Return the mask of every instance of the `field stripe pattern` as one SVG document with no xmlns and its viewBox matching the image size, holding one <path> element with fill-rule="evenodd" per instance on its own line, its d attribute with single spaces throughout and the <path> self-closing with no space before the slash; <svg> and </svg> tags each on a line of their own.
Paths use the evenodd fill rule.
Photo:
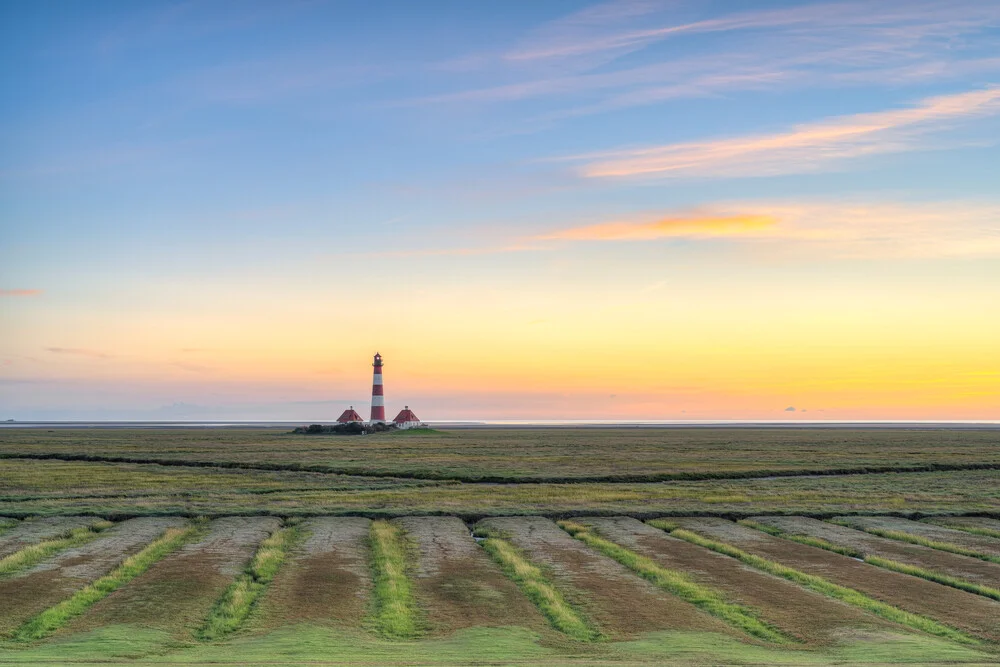
<svg viewBox="0 0 1000 667">
<path fill-rule="evenodd" d="M 261 543 L 247 567 L 223 594 L 211 611 L 205 623 L 197 633 L 198 638 L 205 640 L 216 640 L 239 629 L 252 612 L 259 599 L 280 568 L 288 552 L 294 545 L 300 534 L 296 525 L 289 525 L 274 532 Z"/>
<path fill-rule="evenodd" d="M 665 568 L 653 561 L 599 535 L 586 525 L 573 521 L 566 520 L 557 522 L 559 526 L 580 541 L 612 558 L 657 586 L 755 638 L 774 643 L 786 643 L 790 640 L 778 630 L 760 619 L 756 612 L 744 606 L 727 601 L 717 590 L 698 583 L 683 573 Z"/>
<path fill-rule="evenodd" d="M 41 542 L 57 538 L 66 534 L 74 528 L 86 528 L 99 520 L 94 517 L 86 516 L 57 516 L 55 517 L 34 517 L 19 521 L 12 521 L 7 531 L 0 535 L 0 558 L 5 557 L 28 546 Z"/>
<path fill-rule="evenodd" d="M 869 611 L 883 618 L 926 633 L 961 643 L 975 645 L 980 644 L 978 640 L 957 629 L 948 626 L 926 617 L 903 610 L 875 599 L 856 590 L 836 584 L 820 577 L 808 574 L 747 552 L 725 543 L 710 539 L 682 528 L 673 528 L 673 524 L 659 522 L 652 520 L 650 524 L 668 530 L 671 535 L 736 559 L 750 566 L 776 576 L 784 578 L 828 596 Z"/>
<path fill-rule="evenodd" d="M 165 556 L 178 548 L 197 534 L 199 527 L 192 525 L 185 528 L 168 528 L 162 536 L 152 542 L 138 553 L 127 558 L 111 572 L 85 587 L 66 600 L 44 611 L 26 622 L 13 636 L 16 641 L 28 642 L 41 639 L 51 634 L 99 601 L 144 572 Z"/>
<path fill-rule="evenodd" d="M 269 517 L 226 517 L 205 522 L 204 530 L 142 575 L 90 609 L 87 613 L 68 626 L 67 630 L 84 632 L 112 625 L 127 624 L 170 633 L 178 640 L 188 641 L 202 625 L 216 602 L 248 563 L 261 542 L 281 526 L 280 520 Z"/>
<path fill-rule="evenodd" d="M 932 549 L 922 546 L 888 539 L 855 529 L 804 517 L 757 517 L 738 523 L 784 538 L 860 559 L 870 564 L 921 578 L 1000 601 L 1000 567 L 990 563 Z"/>
<path fill-rule="evenodd" d="M 476 523 L 477 529 L 496 530 L 533 564 L 541 569 L 545 576 L 571 605 L 608 639 L 635 636 L 648 632 L 667 630 L 711 631 L 742 638 L 747 637 L 720 620 L 658 587 L 615 560 L 573 538 L 550 519 L 538 517 L 494 517 Z"/>
<path fill-rule="evenodd" d="M 410 577 L 413 569 L 412 546 L 409 542 L 402 527 L 395 523 L 380 520 L 372 522 L 370 532 L 370 548 L 374 590 L 374 601 L 371 625 L 377 634 L 390 639 L 409 639 L 421 635 L 423 631 L 421 615 L 417 605 Z"/>
<path fill-rule="evenodd" d="M 71 596 L 78 590 L 111 571 L 129 556 L 137 553 L 170 527 L 183 527 L 188 522 L 178 517 L 128 519 L 116 524 L 85 544 L 67 549 L 30 568 L 0 579 L 0 636 L 10 635 L 28 619 Z"/>
<path fill-rule="evenodd" d="M 481 545 L 490 556 L 496 561 L 503 571 L 525 594 L 555 629 L 579 641 L 593 641 L 600 638 L 600 632 L 576 609 L 570 604 L 537 565 L 530 562 L 524 554 L 509 542 L 500 530 L 486 526 L 476 528 L 476 535 L 482 540 Z"/>
<path fill-rule="evenodd" d="M 877 536 L 918 545 L 994 563 L 1000 564 L 1000 543 L 990 538 L 972 535 L 962 531 L 938 527 L 918 522 L 890 517 L 835 517 L 829 520 L 835 524 L 860 530 Z"/>
<path fill-rule="evenodd" d="M 278 628 L 295 621 L 360 631 L 371 597 L 372 581 L 369 552 L 370 520 L 362 517 L 315 517 L 303 521 L 301 525 L 302 537 L 273 581 L 260 605 L 258 614 L 259 624 L 269 628 Z"/>
<path fill-rule="evenodd" d="M 945 518 L 925 519 L 922 522 L 933 524 L 938 526 L 952 529 L 983 537 L 988 537 L 996 539 L 1000 539 L 1000 520 L 978 517 L 949 517 Z"/>
<path fill-rule="evenodd" d="M 109 521 L 98 520 L 92 522 L 89 526 L 70 529 L 54 539 L 50 539 L 26 546 L 0 559 L 0 576 L 10 575 L 18 571 L 27 569 L 51 556 L 70 548 L 80 546 L 94 540 L 103 531 L 114 525 Z"/>
<path fill-rule="evenodd" d="M 476 542 L 467 525 L 456 517 L 407 517 L 394 520 L 403 528 L 419 555 L 412 579 L 417 597 L 425 610 L 429 636 L 447 635 L 466 627 L 503 627 L 520 626 L 543 629 L 548 625 L 538 611 L 491 557 Z"/>
</svg>

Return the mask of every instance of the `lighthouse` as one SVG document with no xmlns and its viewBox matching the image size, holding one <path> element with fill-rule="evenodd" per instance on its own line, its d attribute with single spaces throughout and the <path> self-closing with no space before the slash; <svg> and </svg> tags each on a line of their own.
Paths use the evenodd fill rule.
<svg viewBox="0 0 1000 667">
<path fill-rule="evenodd" d="M 370 423 L 374 424 L 376 423 L 385 424 L 385 412 L 383 387 L 382 368 L 383 364 L 381 355 L 377 352 L 374 357 L 373 368 L 373 380 Z"/>
</svg>

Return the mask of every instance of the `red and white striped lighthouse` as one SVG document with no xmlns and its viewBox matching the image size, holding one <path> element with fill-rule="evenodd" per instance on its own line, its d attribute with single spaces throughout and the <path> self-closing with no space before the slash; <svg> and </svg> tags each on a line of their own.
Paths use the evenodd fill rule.
<svg viewBox="0 0 1000 667">
<path fill-rule="evenodd" d="M 371 408 L 371 414 L 370 423 L 385 423 L 385 414 L 382 370 L 383 362 L 380 354 L 376 353 L 374 357 L 373 368 L 374 366 Z"/>
</svg>

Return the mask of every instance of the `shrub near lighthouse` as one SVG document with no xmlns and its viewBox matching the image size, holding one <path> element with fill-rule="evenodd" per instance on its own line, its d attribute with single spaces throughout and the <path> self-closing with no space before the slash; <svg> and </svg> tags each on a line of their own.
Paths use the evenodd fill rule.
<svg viewBox="0 0 1000 667">
<path fill-rule="evenodd" d="M 382 370 L 383 364 L 381 355 L 377 352 L 374 357 L 373 366 L 373 379 L 371 409 L 370 423 L 385 423 L 385 413 Z"/>
</svg>

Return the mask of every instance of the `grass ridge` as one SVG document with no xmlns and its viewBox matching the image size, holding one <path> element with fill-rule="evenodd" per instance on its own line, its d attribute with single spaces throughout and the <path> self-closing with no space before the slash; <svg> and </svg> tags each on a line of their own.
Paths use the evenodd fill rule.
<svg viewBox="0 0 1000 667">
<path fill-rule="evenodd" d="M 202 528 L 198 525 L 193 524 L 182 528 L 167 528 L 160 536 L 137 553 L 127 558 L 110 572 L 84 587 L 65 600 L 41 612 L 24 623 L 14 634 L 13 639 L 20 642 L 35 641 L 47 637 L 98 602 L 146 571 L 157 562 L 194 537 Z"/>
<path fill-rule="evenodd" d="M 239 629 L 252 612 L 257 602 L 282 565 L 289 551 L 300 538 L 300 529 L 297 523 L 289 523 L 275 531 L 261 542 L 247 566 L 216 602 L 202 626 L 195 634 L 200 639 L 209 641 L 218 639 Z"/>
<path fill-rule="evenodd" d="M 548 578 L 540 567 L 534 564 L 499 531 L 486 527 L 477 526 L 475 532 L 476 537 L 483 538 L 479 543 L 499 566 L 506 576 L 515 583 L 555 629 L 577 640 L 591 642 L 601 639 L 601 634 L 585 617 L 580 611 L 574 608 Z"/>
<path fill-rule="evenodd" d="M 377 634 L 389 639 L 410 639 L 420 636 L 423 631 L 420 611 L 417 605 L 410 576 L 412 569 L 412 548 L 402 527 L 385 520 L 372 521 L 369 536 L 372 575 L 374 580 L 373 603 L 370 625 Z"/>
<path fill-rule="evenodd" d="M 575 538 L 620 563 L 657 586 L 732 626 L 756 638 L 775 643 L 788 643 L 791 639 L 776 628 L 760 618 L 756 612 L 748 607 L 727 601 L 721 593 L 710 587 L 698 583 L 682 572 L 665 568 L 649 558 L 641 555 L 599 535 L 590 527 L 576 522 L 563 520 L 556 523 Z"/>
<path fill-rule="evenodd" d="M 66 530 L 57 537 L 26 546 L 19 550 L 0 559 L 0 578 L 31 567 L 45 559 L 67 549 L 85 544 L 96 538 L 100 533 L 114 525 L 111 521 L 98 520 L 87 526 Z"/>
<path fill-rule="evenodd" d="M 980 641 L 962 631 L 927 617 L 904 610 L 871 597 L 857 590 L 836 584 L 816 575 L 812 575 L 750 553 L 729 544 L 708 538 L 683 528 L 668 528 L 668 524 L 651 519 L 647 524 L 666 530 L 673 536 L 736 559 L 751 567 L 788 580 L 814 591 L 870 612 L 885 619 L 925 633 L 968 645 L 981 645 Z"/>
<path fill-rule="evenodd" d="M 881 537 L 895 540 L 974 558 L 985 561 L 1000 564 L 1000 557 L 980 552 L 949 542 L 935 540 L 901 530 L 885 529 L 870 527 L 855 526 L 845 521 L 830 519 L 830 523 L 858 530 Z"/>
<path fill-rule="evenodd" d="M 895 466 L 871 466 L 819 468 L 815 469 L 785 468 L 707 472 L 682 472 L 643 474 L 618 474 L 567 476 L 466 474 L 428 470 L 389 471 L 376 468 L 336 466 L 317 464 L 279 463 L 205 460 L 61 453 L 0 452 L 0 459 L 53 460 L 110 463 L 150 464 L 168 466 L 303 472 L 312 472 L 351 476 L 439 481 L 456 481 L 468 484 L 489 483 L 517 484 L 636 483 L 652 483 L 668 481 L 701 481 L 779 477 L 843 476 L 894 473 L 937 472 L 984 470 L 1000 470 L 1000 463 L 930 463 Z"/>
</svg>

